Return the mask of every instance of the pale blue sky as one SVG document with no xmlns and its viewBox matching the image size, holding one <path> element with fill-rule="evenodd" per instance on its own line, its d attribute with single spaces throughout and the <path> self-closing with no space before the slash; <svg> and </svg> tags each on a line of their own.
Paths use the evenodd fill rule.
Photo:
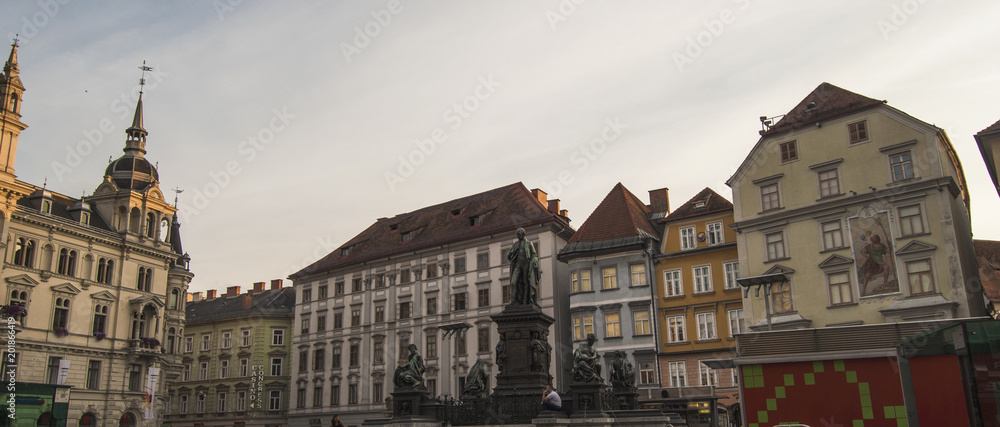
<svg viewBox="0 0 1000 427">
<path fill-rule="evenodd" d="M 758 139 L 759 116 L 783 114 L 823 81 L 875 98 L 945 129 L 957 149 L 970 182 L 975 238 L 1000 239 L 1000 227 L 989 220 L 1000 207 L 972 135 L 1000 118 L 999 32 L 993 21 L 1000 12 L 1000 2 L 849 1 L 836 3 L 735 1 L 709 2 L 643 1 L 479 1 L 253 2 L 249 1 L 92 3 L 75 0 L 51 0 L 36 2 L 5 2 L 0 31 L 6 39 L 21 33 L 20 66 L 26 91 L 22 112 L 29 129 L 21 135 L 16 170 L 21 179 L 76 197 L 97 187 L 109 157 L 120 157 L 142 61 L 155 68 L 144 96 L 148 159 L 159 164 L 162 189 L 182 188 L 184 248 L 192 255 L 193 291 L 281 278 L 337 247 L 378 219 L 519 181 L 552 192 L 578 226 L 618 181 L 645 200 L 648 189 L 670 187 L 671 205 L 678 206 L 706 186 L 730 198 L 725 182 Z M 443 140 L 426 156 L 415 140 Z M 103 120 L 111 121 L 111 132 L 95 131 Z M 80 144 L 86 133 L 102 142 Z M 400 157 L 416 160 L 411 173 Z"/>
</svg>

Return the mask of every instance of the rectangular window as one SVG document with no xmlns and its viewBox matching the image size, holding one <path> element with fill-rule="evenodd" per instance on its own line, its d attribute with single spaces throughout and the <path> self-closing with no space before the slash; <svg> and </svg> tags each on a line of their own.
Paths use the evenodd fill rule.
<svg viewBox="0 0 1000 427">
<path fill-rule="evenodd" d="M 189 353 L 193 351 L 193 336 L 189 336 L 185 337 L 184 347 L 184 351 L 185 353 Z"/>
<path fill-rule="evenodd" d="M 767 256 L 767 261 L 779 260 L 786 258 L 784 242 L 784 236 L 783 231 L 778 231 L 780 232 L 770 233 L 765 235 L 766 250 Z"/>
<path fill-rule="evenodd" d="M 867 127 L 867 123 L 864 119 L 863 121 L 856 122 L 848 124 L 849 136 L 850 140 L 850 144 L 853 144 L 866 141 L 869 139 Z"/>
<path fill-rule="evenodd" d="M 301 350 L 299 353 L 299 373 L 304 373 L 308 372 L 308 350 Z"/>
<path fill-rule="evenodd" d="M 311 300 L 311 289 L 303 289 L 301 296 L 301 302 L 303 303 L 310 302 Z"/>
<path fill-rule="evenodd" d="M 926 294 L 935 292 L 935 287 L 931 265 L 931 261 L 927 259 L 905 263 L 906 272 L 911 295 Z"/>
<path fill-rule="evenodd" d="M 605 315 L 606 325 L 606 332 L 605 337 L 608 338 L 621 337 L 620 317 L 620 313 L 610 313 Z"/>
<path fill-rule="evenodd" d="M 739 273 L 739 261 L 732 261 L 730 262 L 726 262 L 723 264 L 725 275 L 725 289 L 734 289 L 739 288 L 738 280 L 740 276 Z"/>
<path fill-rule="evenodd" d="M 571 273 L 572 288 L 573 292 L 588 292 L 592 290 L 591 286 L 590 275 L 590 270 L 579 270 Z"/>
<path fill-rule="evenodd" d="M 196 412 L 200 414 L 205 412 L 205 409 L 207 397 L 205 393 L 198 393 L 196 400 Z"/>
<path fill-rule="evenodd" d="M 86 388 L 88 389 L 95 390 L 100 388 L 100 371 L 101 361 L 95 360 L 90 360 L 88 364 L 87 376 L 86 381 Z"/>
<path fill-rule="evenodd" d="M 478 295 L 478 307 L 490 307 L 490 300 L 489 296 L 490 288 L 485 288 L 483 289 L 478 289 L 477 293 Z"/>
<path fill-rule="evenodd" d="M 708 367 L 701 359 L 699 362 L 700 386 L 718 386 L 718 377 L 715 369 Z"/>
<path fill-rule="evenodd" d="M 348 404 L 358 404 L 358 384 L 349 384 L 348 395 Z"/>
<path fill-rule="evenodd" d="M 308 334 L 310 330 L 310 321 L 309 317 L 303 317 L 301 320 L 301 333 L 304 334 Z"/>
<path fill-rule="evenodd" d="M 463 257 L 456 257 L 454 260 L 454 272 L 457 273 L 464 273 L 466 270 L 466 259 Z"/>
<path fill-rule="evenodd" d="M 361 319 L 361 309 L 359 308 L 353 308 L 351 314 L 351 326 L 358 326 L 362 323 L 360 321 Z"/>
<path fill-rule="evenodd" d="M 893 182 L 903 181 L 914 177 L 912 168 L 911 155 L 909 151 L 890 155 L 889 158 Z"/>
<path fill-rule="evenodd" d="M 646 269 L 644 264 L 631 264 L 630 267 L 631 282 L 631 286 L 646 286 Z"/>
<path fill-rule="evenodd" d="M 336 312 L 334 314 L 333 323 L 333 327 L 336 331 L 343 328 L 343 312 Z"/>
<path fill-rule="evenodd" d="M 326 325 L 327 323 L 325 314 L 321 314 L 317 315 L 317 332 L 322 332 L 326 331 Z"/>
<path fill-rule="evenodd" d="M 313 393 L 313 407 L 319 407 L 323 406 L 323 386 L 315 386 Z"/>
<path fill-rule="evenodd" d="M 616 277 L 617 271 L 616 267 L 607 267 L 602 269 L 603 289 L 607 290 L 611 289 L 615 289 L 618 287 Z"/>
<path fill-rule="evenodd" d="M 318 298 L 320 299 L 324 299 L 328 297 L 328 287 L 327 285 L 323 285 L 318 287 Z"/>
<path fill-rule="evenodd" d="M 412 317 L 412 302 L 407 301 L 405 302 L 400 302 L 398 305 L 398 314 L 397 319 L 407 319 Z"/>
<path fill-rule="evenodd" d="M 325 368 L 325 348 L 314 349 L 313 358 L 313 371 L 323 371 Z"/>
<path fill-rule="evenodd" d="M 489 252 L 482 252 L 477 254 L 477 269 L 484 269 L 489 268 Z"/>
<path fill-rule="evenodd" d="M 282 409 L 281 402 L 281 390 L 270 390 L 268 400 L 268 410 L 273 411 L 278 411 Z"/>
<path fill-rule="evenodd" d="M 491 351 L 490 338 L 490 329 L 487 324 L 483 324 L 478 326 L 477 331 L 477 351 L 480 353 L 486 353 Z"/>
<path fill-rule="evenodd" d="M 245 377 L 249 376 L 249 359 L 247 358 L 241 358 L 239 362 L 239 376 L 241 377 Z"/>
<path fill-rule="evenodd" d="M 898 208 L 898 213 L 901 235 L 903 237 L 912 235 L 923 234 L 924 230 L 920 205 L 912 205 Z"/>
<path fill-rule="evenodd" d="M 851 291 L 851 285 L 848 272 L 840 272 L 827 275 L 831 305 L 846 304 L 853 302 Z"/>
<path fill-rule="evenodd" d="M 778 187 L 778 183 L 773 183 L 771 184 L 760 186 L 761 206 L 761 211 L 767 211 L 781 207 Z"/>
<path fill-rule="evenodd" d="M 456 333 L 455 344 L 456 356 L 463 356 L 467 355 L 467 343 L 466 336 L 464 331 Z"/>
<path fill-rule="evenodd" d="M 696 314 L 696 318 L 698 326 L 699 340 L 708 340 L 717 338 L 715 322 L 716 313 L 712 312 L 707 313 L 700 313 Z"/>
<path fill-rule="evenodd" d="M 181 414 L 187 414 L 188 412 L 188 402 L 189 396 L 187 395 L 180 395 L 179 398 L 179 411 L 177 411 Z"/>
<path fill-rule="evenodd" d="M 425 354 L 427 359 L 432 359 L 437 358 L 437 341 L 435 332 L 429 332 L 426 337 L 425 350 Z"/>
<path fill-rule="evenodd" d="M 668 367 L 670 378 L 670 387 L 686 387 L 686 370 L 684 361 L 677 361 L 673 362 L 668 362 Z"/>
<path fill-rule="evenodd" d="M 452 308 L 453 311 L 461 311 L 465 310 L 467 306 L 466 302 L 467 298 L 467 293 L 457 293 L 452 296 L 453 301 Z"/>
<path fill-rule="evenodd" d="M 710 292 L 714 289 L 712 287 L 711 270 L 710 266 L 701 266 L 693 267 L 692 270 L 694 281 L 694 292 L 697 293 Z"/>
<path fill-rule="evenodd" d="M 360 367 L 360 347 L 359 343 L 355 341 L 350 344 L 349 353 L 349 367 Z"/>
<path fill-rule="evenodd" d="M 242 347 L 246 347 L 251 345 L 251 330 L 247 329 L 245 329 L 241 331 L 241 345 Z"/>
<path fill-rule="evenodd" d="M 798 160 L 796 141 L 792 141 L 779 144 L 780 151 L 781 155 L 781 162 L 784 163 L 794 160 Z"/>
<path fill-rule="evenodd" d="M 282 376 L 282 365 L 283 359 L 280 357 L 272 357 L 270 364 L 270 376 Z"/>
<path fill-rule="evenodd" d="M 437 309 L 437 297 L 428 297 L 426 300 L 426 315 L 436 315 L 438 310 Z"/>
<path fill-rule="evenodd" d="M 199 379 L 202 380 L 208 379 L 208 362 L 201 362 L 199 368 Z"/>
<path fill-rule="evenodd" d="M 709 245 L 715 245 L 725 243 L 723 228 L 723 224 L 720 220 L 720 222 L 713 222 L 707 224 L 707 240 Z"/>
<path fill-rule="evenodd" d="M 216 411 L 218 413 L 222 413 L 226 412 L 227 394 L 224 392 L 219 392 L 218 395 Z"/>
<path fill-rule="evenodd" d="M 379 404 L 383 402 L 383 383 L 377 382 L 372 384 L 372 398 L 373 403 Z"/>
<path fill-rule="evenodd" d="M 651 334 L 650 315 L 648 311 L 633 311 L 634 325 L 634 335 L 647 335 Z"/>
<path fill-rule="evenodd" d="M 686 336 L 684 316 L 671 316 L 666 318 L 668 333 L 668 343 L 676 343 L 685 342 Z"/>
<path fill-rule="evenodd" d="M 825 198 L 840 195 L 838 171 L 837 168 L 823 171 L 817 173 L 819 184 L 820 198 Z"/>
<path fill-rule="evenodd" d="M 209 335 L 203 335 L 202 338 L 200 350 L 203 351 L 208 351 L 210 348 L 211 336 Z"/>
<path fill-rule="evenodd" d="M 236 412 L 246 412 L 246 401 L 247 391 L 237 391 L 236 396 L 236 404 L 235 408 Z"/>
<path fill-rule="evenodd" d="M 345 285 L 343 281 L 337 281 L 336 283 L 335 281 L 334 291 L 334 295 L 336 296 L 340 296 L 344 294 L 345 292 Z"/>
<path fill-rule="evenodd" d="M 406 269 L 402 269 L 400 272 L 400 283 L 407 283 L 411 282 L 411 274 L 410 270 Z"/>
<path fill-rule="evenodd" d="M 833 221 L 821 223 L 821 229 L 823 241 L 823 246 L 824 250 L 829 250 L 844 247 L 843 238 L 840 219 Z"/>
<path fill-rule="evenodd" d="M 380 323 L 384 322 L 385 318 L 384 314 L 385 312 L 385 307 L 381 305 L 379 305 L 374 307 L 374 323 Z"/>
<path fill-rule="evenodd" d="M 340 389 L 339 385 L 331 385 L 331 393 L 330 402 L 331 406 L 340 406 Z"/>
<path fill-rule="evenodd" d="M 503 304 L 509 304 L 511 301 L 511 288 L 510 284 L 508 280 L 501 281 L 501 299 Z"/>
<path fill-rule="evenodd" d="M 219 378 L 224 379 L 229 377 L 229 360 L 220 360 L 219 365 Z"/>
<path fill-rule="evenodd" d="M 306 391 L 305 388 L 301 388 L 297 390 L 296 408 L 300 409 L 305 408 L 306 395 Z"/>
<path fill-rule="evenodd" d="M 340 369 L 342 365 L 342 348 L 340 342 L 333 345 L 331 357 L 332 361 L 332 369 Z"/>
<path fill-rule="evenodd" d="M 182 370 L 182 381 L 190 381 L 191 379 L 191 364 L 184 364 Z"/>
<path fill-rule="evenodd" d="M 373 342 L 373 364 L 380 365 L 384 363 L 384 342 L 380 337 L 377 340 Z"/>
<path fill-rule="evenodd" d="M 692 249 L 696 247 L 695 227 L 685 227 L 680 229 L 680 237 L 681 249 L 684 250 Z"/>
<path fill-rule="evenodd" d="M 426 271 L 425 278 L 428 279 L 432 279 L 437 277 L 438 275 L 438 268 L 437 263 L 430 263 L 426 265 Z"/>
<path fill-rule="evenodd" d="M 61 357 L 49 356 L 48 361 L 46 379 L 48 384 L 57 384 L 59 371 L 59 366 L 62 359 Z"/>
<path fill-rule="evenodd" d="M 139 364 L 129 364 L 128 386 L 128 390 L 133 392 L 137 392 L 142 391 L 142 366 Z"/>
<path fill-rule="evenodd" d="M 656 379 L 655 370 L 651 363 L 641 363 L 639 369 L 639 385 L 652 385 L 656 384 Z"/>
<path fill-rule="evenodd" d="M 789 283 L 782 283 L 773 287 L 771 296 L 772 298 L 772 308 L 774 313 L 786 313 L 794 311 L 790 285 Z"/>
<path fill-rule="evenodd" d="M 730 337 L 734 337 L 735 334 L 741 333 L 745 333 L 745 325 L 743 315 L 743 308 L 728 310 L 727 312 L 730 328 Z"/>
<path fill-rule="evenodd" d="M 587 315 L 583 316 L 574 317 L 574 340 L 581 340 L 586 339 L 586 336 L 594 331 L 593 326 L 593 315 Z"/>
<path fill-rule="evenodd" d="M 429 392 L 430 392 L 431 396 L 435 396 L 437 395 L 436 390 L 436 379 L 426 379 L 426 387 Z"/>
<path fill-rule="evenodd" d="M 664 271 L 664 282 L 665 290 L 664 295 L 669 296 L 676 296 L 683 295 L 683 288 L 681 274 L 681 270 Z"/>
<path fill-rule="evenodd" d="M 364 288 L 362 278 L 358 277 L 359 278 L 354 278 L 352 281 L 352 292 L 355 293 L 363 291 Z"/>
<path fill-rule="evenodd" d="M 272 329 L 272 346 L 283 346 L 283 329 Z"/>
</svg>

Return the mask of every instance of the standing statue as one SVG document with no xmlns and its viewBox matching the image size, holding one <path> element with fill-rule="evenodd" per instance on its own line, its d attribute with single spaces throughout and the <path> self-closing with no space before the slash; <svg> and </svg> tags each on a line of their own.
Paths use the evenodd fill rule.
<svg viewBox="0 0 1000 427">
<path fill-rule="evenodd" d="M 418 353 L 416 344 L 410 344 L 408 347 L 409 352 L 408 362 L 397 366 L 394 376 L 394 385 L 399 388 L 410 387 L 408 388 L 421 387 L 425 384 L 423 375 L 425 368 L 422 356 Z"/>
<path fill-rule="evenodd" d="M 529 343 L 529 366 L 531 372 L 544 372 L 547 367 L 547 358 L 548 354 L 546 350 L 546 346 L 540 338 L 538 332 L 532 332 L 532 337 Z"/>
<path fill-rule="evenodd" d="M 504 367 L 507 357 L 505 350 L 506 340 L 505 333 L 500 333 L 499 341 L 496 346 L 496 353 L 495 358 L 498 368 L 498 372 L 503 372 Z"/>
<path fill-rule="evenodd" d="M 613 386 L 622 387 L 630 389 L 635 387 L 635 375 L 632 365 L 628 361 L 627 356 L 624 351 L 618 350 L 614 353 L 615 357 L 610 366 L 610 379 Z"/>
<path fill-rule="evenodd" d="M 538 294 L 537 287 L 541 277 L 539 262 L 536 250 L 531 242 L 525 239 L 526 231 L 522 228 L 518 228 L 516 233 L 518 240 L 507 252 L 507 258 L 511 264 L 510 270 L 511 282 L 514 292 L 512 303 L 517 304 L 531 304 L 538 305 Z"/>
<path fill-rule="evenodd" d="M 477 360 L 477 361 L 470 370 L 466 378 L 466 384 L 463 391 L 462 398 L 465 399 L 485 399 L 488 397 L 487 382 L 487 374 L 482 360 Z"/>
<path fill-rule="evenodd" d="M 574 365 L 571 372 L 574 379 L 579 382 L 599 382 L 601 379 L 601 372 L 600 357 L 593 346 L 596 340 L 596 336 L 592 333 L 587 335 L 587 343 L 580 345 L 574 352 Z"/>
</svg>

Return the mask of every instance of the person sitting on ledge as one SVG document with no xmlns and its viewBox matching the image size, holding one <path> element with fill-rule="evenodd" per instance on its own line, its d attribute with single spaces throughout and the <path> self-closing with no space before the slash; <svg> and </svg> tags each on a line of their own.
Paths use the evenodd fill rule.
<svg viewBox="0 0 1000 427">
<path fill-rule="evenodd" d="M 543 393 L 543 397 L 541 403 L 543 410 L 557 411 L 561 411 L 561 399 L 559 395 L 552 389 L 551 385 L 547 385 L 545 390 Z"/>
</svg>

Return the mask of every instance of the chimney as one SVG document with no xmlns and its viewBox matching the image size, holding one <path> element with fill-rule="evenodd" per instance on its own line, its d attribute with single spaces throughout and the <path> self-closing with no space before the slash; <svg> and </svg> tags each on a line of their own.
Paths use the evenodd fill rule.
<svg viewBox="0 0 1000 427">
<path fill-rule="evenodd" d="M 548 207 L 547 194 L 543 190 L 539 189 L 535 188 L 537 189 L 532 189 L 531 192 L 537 199 L 542 205 Z"/>
<path fill-rule="evenodd" d="M 281 279 L 275 279 L 271 280 L 271 289 L 278 289 L 282 288 L 282 284 L 283 280 Z"/>
<path fill-rule="evenodd" d="M 228 286 L 227 289 L 225 296 L 229 297 L 239 295 L 241 290 L 241 286 Z"/>
<path fill-rule="evenodd" d="M 568 212 L 569 211 L 564 209 L 559 211 L 559 216 L 563 217 L 564 218 L 568 221 L 569 221 Z"/>
<path fill-rule="evenodd" d="M 252 305 L 253 297 L 251 294 L 243 294 L 242 296 L 241 307 L 242 309 L 246 309 L 250 307 Z"/>
<path fill-rule="evenodd" d="M 555 215 L 558 215 L 560 211 L 560 199 L 551 199 L 553 200 L 548 200 L 547 205 L 547 210 L 551 213 Z"/>
<path fill-rule="evenodd" d="M 266 282 L 254 282 L 252 292 L 255 293 L 264 291 L 265 283 Z"/>
<path fill-rule="evenodd" d="M 187 301 L 190 302 L 198 302 L 202 300 L 202 292 L 196 292 L 192 293 L 188 293 L 188 296 Z"/>
<path fill-rule="evenodd" d="M 208 290 L 206 300 L 211 300 L 215 298 L 216 298 L 216 290 L 212 289 L 214 290 Z"/>
<path fill-rule="evenodd" d="M 668 188 L 664 187 L 664 188 L 648 191 L 650 203 L 649 206 L 650 210 L 657 213 L 662 212 L 669 212 Z"/>
</svg>

